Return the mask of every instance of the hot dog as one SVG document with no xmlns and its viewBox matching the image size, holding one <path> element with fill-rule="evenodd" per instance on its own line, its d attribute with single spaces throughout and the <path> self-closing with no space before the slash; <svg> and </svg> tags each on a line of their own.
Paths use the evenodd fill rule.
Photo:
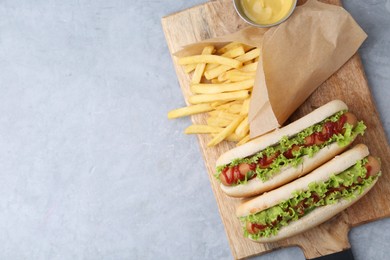
<svg viewBox="0 0 390 260">
<path fill-rule="evenodd" d="M 240 205 L 237 209 L 236 213 L 242 222 L 245 236 L 257 242 L 272 242 L 292 236 L 305 231 L 324 222 L 356 202 L 372 188 L 380 175 L 380 162 L 377 158 L 370 156 L 367 146 L 360 144 L 336 157 L 305 176 L 290 183 L 255 198 Z"/>
<path fill-rule="evenodd" d="M 304 175 L 343 151 L 350 145 L 359 134 L 363 135 L 365 128 L 364 122 L 359 122 L 354 114 L 348 112 L 348 108 L 345 103 L 339 100 L 334 100 L 318 108 L 309 114 L 290 124 L 253 140 L 243 145 L 226 152 L 219 157 L 216 164 L 217 168 L 215 176 L 221 181 L 221 188 L 227 195 L 235 197 L 247 197 L 259 194 L 273 189 Z"/>
</svg>

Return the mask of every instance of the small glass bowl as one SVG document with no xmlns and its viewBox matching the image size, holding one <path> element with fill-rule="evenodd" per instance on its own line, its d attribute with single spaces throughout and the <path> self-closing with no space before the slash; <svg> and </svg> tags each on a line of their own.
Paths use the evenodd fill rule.
<svg viewBox="0 0 390 260">
<path fill-rule="evenodd" d="M 237 13 L 244 21 L 253 26 L 264 28 L 271 27 L 279 24 L 283 22 L 289 18 L 295 9 L 296 8 L 297 0 L 295 0 L 293 1 L 293 5 L 289 13 L 282 19 L 277 22 L 270 24 L 259 24 L 251 20 L 245 13 L 242 6 L 241 1 L 242 0 L 233 0 L 233 4 L 235 9 Z"/>
</svg>

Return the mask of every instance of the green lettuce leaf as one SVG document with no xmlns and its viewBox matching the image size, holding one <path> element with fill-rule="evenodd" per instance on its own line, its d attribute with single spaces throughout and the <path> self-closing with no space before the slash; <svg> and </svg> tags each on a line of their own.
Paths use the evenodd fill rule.
<svg viewBox="0 0 390 260">
<path fill-rule="evenodd" d="M 312 157 L 322 148 L 336 141 L 340 147 L 349 145 L 358 134 L 363 135 L 366 128 L 363 122 L 358 122 L 357 126 L 354 128 L 350 125 L 346 123 L 343 127 L 347 129 L 344 134 L 335 135 L 323 144 L 319 145 L 314 145 L 306 147 L 302 147 L 297 151 L 293 152 L 294 158 L 290 159 L 286 158 L 283 153 L 289 150 L 294 145 L 298 145 L 304 143 L 305 138 L 316 132 L 322 131 L 322 125 L 326 122 L 330 121 L 334 122 L 338 121 L 345 111 L 341 111 L 321 122 L 307 128 L 290 138 L 286 136 L 282 137 L 279 143 L 273 146 L 268 147 L 252 156 L 244 158 L 239 158 L 235 159 L 229 164 L 221 165 L 217 167 L 216 172 L 214 176 L 219 179 L 223 169 L 228 166 L 231 167 L 244 163 L 248 163 L 249 164 L 254 163 L 264 156 L 270 157 L 279 151 L 281 153 L 275 161 L 265 169 L 258 167 L 255 169 L 256 176 L 264 182 L 271 178 L 275 174 L 281 171 L 281 168 L 287 165 L 291 165 L 294 167 L 298 167 L 302 162 L 305 155 Z M 246 183 L 246 180 L 240 182 L 235 185 Z M 246 178 L 250 180 L 250 177 Z"/>
<path fill-rule="evenodd" d="M 316 208 L 322 206 L 334 204 L 341 199 L 351 200 L 364 191 L 380 174 L 366 178 L 367 169 L 363 166 L 368 162 L 366 158 L 358 161 L 355 165 L 351 167 L 339 174 L 333 175 L 325 182 L 313 182 L 308 185 L 308 189 L 304 191 L 298 191 L 293 193 L 290 198 L 268 209 L 255 214 L 250 215 L 240 218 L 243 223 L 250 222 L 264 225 L 268 225 L 268 227 L 257 234 L 250 234 L 244 224 L 244 235 L 256 240 L 262 237 L 267 237 L 277 234 L 281 227 L 288 225 L 290 221 L 296 220 L 309 213 Z M 304 211 L 303 215 L 298 212 L 297 206 L 304 201 L 308 206 Z M 318 198 L 318 202 L 314 201 L 313 197 L 314 193 Z M 271 223 L 278 219 L 277 224 L 273 226 Z M 341 187 L 348 187 L 341 190 L 336 190 Z M 328 192 L 333 190 L 333 192 Z"/>
</svg>

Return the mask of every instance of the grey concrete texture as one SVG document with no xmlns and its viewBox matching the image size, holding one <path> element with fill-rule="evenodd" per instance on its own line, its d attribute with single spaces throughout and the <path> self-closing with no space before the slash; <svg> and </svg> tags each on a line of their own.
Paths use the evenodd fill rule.
<svg viewBox="0 0 390 260">
<path fill-rule="evenodd" d="M 0 255 L 0 259 L 232 259 L 231 253 L 195 136 L 184 136 L 183 129 L 191 123 L 189 118 L 170 121 L 166 117 L 168 110 L 185 105 L 162 30 L 160 20 L 164 16 L 204 2 L 199 0 L 185 1 L 169 1 L 79 0 L 57 1 L 0 0 Z M 369 36 L 360 50 L 367 77 L 388 138 L 390 134 L 390 106 L 388 100 L 390 93 L 390 0 L 352 1 L 345 0 L 344 4 Z M 356 260 L 386 259 L 390 253 L 389 240 L 390 219 L 385 219 L 351 229 L 350 239 Z M 299 248 L 286 248 L 261 256 L 255 259 L 305 259 Z"/>
</svg>

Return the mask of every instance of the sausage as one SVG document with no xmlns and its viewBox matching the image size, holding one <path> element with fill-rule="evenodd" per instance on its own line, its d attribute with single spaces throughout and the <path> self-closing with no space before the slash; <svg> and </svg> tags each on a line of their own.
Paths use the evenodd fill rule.
<svg viewBox="0 0 390 260">
<path fill-rule="evenodd" d="M 354 127 L 356 126 L 358 122 L 357 118 L 354 114 L 350 112 L 346 112 L 345 114 L 344 112 L 344 116 L 346 116 L 346 122 L 344 123 L 347 123 L 353 126 Z M 345 132 L 345 128 L 344 130 L 343 134 Z M 340 126 L 342 127 L 345 125 Z"/>
<path fill-rule="evenodd" d="M 278 150 L 277 152 L 267 157 L 266 155 L 259 159 L 258 164 L 259 168 L 263 169 L 268 168 L 271 163 L 280 155 L 280 153 Z"/>
<path fill-rule="evenodd" d="M 244 163 L 239 164 L 238 166 L 230 167 L 226 170 L 222 172 L 220 179 L 222 184 L 226 186 L 229 186 L 245 179 L 249 171 L 254 171 L 256 168 L 256 166 L 263 169 L 268 168 L 271 163 L 280 155 L 279 151 L 274 154 L 268 157 L 264 155 L 262 158 L 260 158 L 257 164 L 255 163 L 252 164 Z"/>
<path fill-rule="evenodd" d="M 379 173 L 381 166 L 380 161 L 374 157 L 370 155 L 369 157 L 368 155 L 368 161 L 365 166 L 366 170 L 367 168 L 366 178 L 370 177 L 371 176 L 375 176 Z"/>
<path fill-rule="evenodd" d="M 222 171 L 222 173 L 220 176 L 221 183 L 226 186 L 230 186 L 246 179 L 249 171 L 254 171 L 258 167 L 262 169 L 268 168 L 271 163 L 280 155 L 279 151 L 269 156 L 268 157 L 264 155 L 258 162 L 254 164 L 242 163 L 236 166 L 228 167 Z M 345 112 L 340 118 L 337 122 L 326 122 L 323 126 L 321 132 L 317 132 L 305 138 L 303 146 L 320 145 L 327 141 L 335 134 L 344 133 L 345 131 L 344 126 L 346 122 L 354 127 L 357 125 L 357 119 L 355 115 L 349 112 Z M 286 158 L 290 159 L 294 158 L 292 152 L 300 149 L 300 145 L 293 145 L 291 149 L 283 153 Z"/>
<path fill-rule="evenodd" d="M 237 166 L 231 167 L 229 167 L 222 172 L 220 179 L 222 184 L 226 186 L 229 186 L 238 182 L 239 181 L 244 181 L 249 171 L 254 170 L 255 170 L 256 166 L 256 164 L 254 164 L 242 163 Z"/>
<path fill-rule="evenodd" d="M 355 115 L 350 112 L 345 112 L 340 118 L 337 122 L 327 122 L 323 125 L 322 130 L 321 132 L 317 132 L 310 135 L 305 138 L 304 143 L 305 146 L 320 145 L 322 144 L 331 138 L 334 134 L 345 133 L 345 129 L 344 126 L 346 122 L 354 127 L 356 126 L 358 121 Z"/>
<path fill-rule="evenodd" d="M 231 185 L 233 180 L 233 178 L 231 168 L 227 167 L 222 171 L 222 172 L 220 176 L 220 180 L 223 185 Z"/>
<path fill-rule="evenodd" d="M 250 165 L 246 163 L 241 163 L 238 168 L 241 174 L 245 176 L 251 169 L 252 171 L 252 169 L 251 165 Z"/>
<path fill-rule="evenodd" d="M 367 171 L 365 177 L 363 178 L 359 176 L 357 180 L 358 183 L 361 183 L 363 180 L 372 176 L 376 176 L 380 171 L 381 165 L 379 160 L 374 157 L 370 155 L 370 156 L 367 157 L 368 161 L 365 165 L 365 167 Z"/>
<path fill-rule="evenodd" d="M 246 224 L 246 228 L 250 234 L 256 234 L 262 230 L 264 230 L 266 227 L 267 229 L 267 225 L 258 224 L 258 223 L 247 222 Z"/>
<path fill-rule="evenodd" d="M 283 155 L 288 159 L 290 159 L 294 158 L 293 152 L 296 151 L 297 151 L 301 148 L 299 147 L 301 146 L 294 144 L 290 149 L 283 153 Z"/>
<path fill-rule="evenodd" d="M 365 178 L 377 175 L 380 171 L 381 168 L 380 161 L 376 158 L 370 155 L 367 157 L 368 161 L 365 165 L 367 172 Z M 246 227 L 247 231 L 251 234 L 256 234 L 269 226 L 274 226 L 282 219 L 278 216 L 278 220 L 268 225 L 264 225 L 256 223 L 248 222 L 246 223 Z M 312 206 L 309 204 L 307 204 L 307 199 L 303 200 L 296 205 L 294 209 L 300 217 L 304 215 L 306 208 Z M 357 185 L 356 182 L 350 186 L 341 185 L 338 187 L 329 188 L 329 189 L 326 193 L 326 197 L 335 192 L 339 192 Z M 315 191 L 311 196 L 313 203 L 316 203 L 321 199 Z M 361 177 L 358 177 L 357 183 L 361 183 L 363 181 Z"/>
</svg>

